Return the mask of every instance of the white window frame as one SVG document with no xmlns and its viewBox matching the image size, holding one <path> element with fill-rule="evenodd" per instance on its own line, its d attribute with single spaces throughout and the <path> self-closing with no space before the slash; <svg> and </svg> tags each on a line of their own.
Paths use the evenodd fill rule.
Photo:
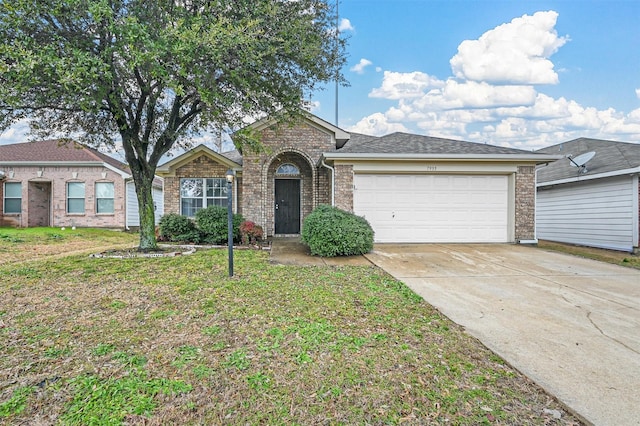
<svg viewBox="0 0 640 426">
<path fill-rule="evenodd" d="M 81 214 L 85 214 L 86 204 L 86 189 L 85 182 L 66 182 L 66 210 L 67 214 L 77 215 Z M 72 197 L 70 195 L 70 185 L 82 185 L 83 196 L 81 197 L 76 196 Z M 70 200 L 82 200 L 82 211 L 70 211 Z"/>
<path fill-rule="evenodd" d="M 95 195 L 96 203 L 95 207 L 96 211 L 96 214 L 115 214 L 115 186 L 114 182 L 95 182 Z M 102 185 L 111 185 L 111 197 L 100 197 L 100 192 L 98 188 Z M 100 211 L 100 201 L 104 200 L 111 200 L 111 205 L 109 211 Z"/>
<path fill-rule="evenodd" d="M 211 177 L 207 178 L 180 178 L 180 213 L 185 216 L 191 217 L 195 217 L 196 212 L 201 209 L 214 205 L 225 207 L 227 206 L 227 182 L 225 178 L 216 178 Z M 190 195 L 184 187 L 186 181 L 190 181 L 194 184 Z M 194 200 L 196 205 L 185 205 L 186 200 Z"/>
<path fill-rule="evenodd" d="M 4 182 L 3 197 L 3 210 L 4 214 L 22 214 L 22 182 Z M 7 196 L 7 185 L 19 185 L 20 191 L 20 197 L 11 197 Z M 7 211 L 7 200 L 20 200 L 20 207 L 18 211 Z"/>
</svg>

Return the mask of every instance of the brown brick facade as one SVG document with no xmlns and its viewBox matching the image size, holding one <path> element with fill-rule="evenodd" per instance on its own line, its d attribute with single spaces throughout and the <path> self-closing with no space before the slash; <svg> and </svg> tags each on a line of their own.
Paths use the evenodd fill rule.
<svg viewBox="0 0 640 426">
<path fill-rule="evenodd" d="M 202 154 L 183 166 L 176 168 L 174 176 L 164 176 L 164 214 L 173 213 L 181 214 L 180 201 L 180 178 L 225 178 L 228 167 L 213 160 L 206 155 Z M 237 176 L 234 186 L 235 196 L 234 212 L 242 214 L 242 176 Z"/>
<path fill-rule="evenodd" d="M 245 195 L 243 203 L 243 215 L 263 227 L 267 235 L 273 235 L 275 231 L 275 210 L 274 187 L 276 177 L 275 173 L 279 166 L 286 163 L 296 166 L 300 172 L 300 176 L 288 176 L 283 178 L 300 179 L 301 197 L 301 222 L 318 204 L 331 202 L 330 171 L 319 163 L 324 152 L 335 150 L 335 146 L 331 135 L 305 123 L 294 127 L 268 128 L 262 131 L 262 143 L 265 149 L 260 153 L 243 153 L 243 191 Z"/>
<path fill-rule="evenodd" d="M 335 165 L 336 178 L 335 181 L 336 185 L 335 190 L 335 206 L 346 211 L 353 212 L 353 165 Z"/>
<path fill-rule="evenodd" d="M 362 167 L 358 159 L 339 158 L 335 155 L 326 155 L 335 160 L 327 160 L 328 166 L 322 163 L 325 153 L 336 153 L 335 135 L 316 122 L 303 120 L 295 126 L 269 127 L 269 122 L 259 123 L 253 128 L 261 134 L 262 150 L 258 152 L 243 151 L 240 177 L 237 182 L 238 210 L 245 218 L 263 227 L 266 236 L 273 236 L 276 231 L 276 220 L 284 213 L 280 210 L 276 213 L 276 203 L 279 208 L 283 201 L 275 199 L 276 186 L 292 191 L 300 190 L 300 230 L 305 217 L 321 204 L 332 204 L 341 209 L 352 212 L 354 208 L 354 167 Z M 165 213 L 180 213 L 180 178 L 187 177 L 195 178 L 224 177 L 230 165 L 240 170 L 240 165 L 206 148 L 198 147 L 162 170 L 165 187 Z M 535 166 L 520 163 L 512 183 L 514 205 L 508 208 L 514 216 L 509 220 L 514 230 L 513 241 L 531 240 L 535 239 Z M 396 173 L 408 173 L 405 164 L 387 162 L 388 169 L 384 173 Z M 292 164 L 298 172 L 278 176 L 277 169 L 284 164 Z M 297 180 L 300 186 L 281 183 L 276 183 L 280 180 Z M 471 173 L 472 163 L 469 171 L 462 169 L 456 173 Z"/>
<path fill-rule="evenodd" d="M 529 240 L 534 240 L 535 236 L 535 166 L 519 166 L 515 178 L 515 237 L 516 241 Z"/>
</svg>

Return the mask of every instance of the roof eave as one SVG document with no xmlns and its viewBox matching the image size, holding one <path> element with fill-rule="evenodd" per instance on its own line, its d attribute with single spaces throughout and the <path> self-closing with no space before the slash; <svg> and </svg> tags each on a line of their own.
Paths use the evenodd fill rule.
<svg viewBox="0 0 640 426">
<path fill-rule="evenodd" d="M 132 176 L 129 173 L 104 161 L 31 161 L 33 160 L 25 161 L 4 161 L 0 160 L 0 166 L 21 167 L 33 167 L 37 166 L 52 167 L 104 167 L 113 171 L 119 174 L 125 178 Z"/>
<path fill-rule="evenodd" d="M 324 158 L 328 160 L 357 161 L 367 160 L 374 161 L 383 161 L 387 160 L 401 161 L 432 160 L 445 161 L 449 160 L 460 161 L 498 161 L 511 162 L 515 161 L 522 162 L 529 162 L 538 164 L 542 164 L 554 161 L 563 157 L 562 156 L 541 154 L 534 155 L 522 154 L 405 154 L 373 153 L 346 153 L 332 152 L 323 154 Z"/>
<path fill-rule="evenodd" d="M 640 174 L 640 167 L 636 167 L 634 168 L 624 169 L 590 175 L 580 175 L 568 178 L 559 179 L 548 181 L 536 183 L 536 187 L 550 186 L 569 183 L 612 177 L 637 174 Z"/>
</svg>

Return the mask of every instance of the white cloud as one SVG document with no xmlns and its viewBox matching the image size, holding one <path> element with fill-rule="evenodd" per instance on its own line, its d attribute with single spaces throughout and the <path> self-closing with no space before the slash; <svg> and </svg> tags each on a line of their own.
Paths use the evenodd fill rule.
<svg viewBox="0 0 640 426">
<path fill-rule="evenodd" d="M 369 97 L 394 102 L 386 111 L 369 114 L 349 130 L 367 134 L 382 135 L 397 131 L 418 132 L 435 136 L 489 143 L 525 149 L 536 149 L 556 143 L 580 137 L 587 137 L 640 142 L 640 107 L 626 115 L 611 108 L 603 110 L 582 105 L 573 100 L 562 97 L 555 98 L 537 91 L 534 85 L 558 83 L 558 76 L 549 57 L 568 41 L 568 37 L 559 37 L 554 28 L 558 15 L 554 10 L 522 16 L 486 32 L 478 40 L 461 42 L 457 53 L 450 61 L 454 75 L 442 80 L 420 71 L 403 73 L 386 70 L 379 86 L 370 90 Z M 640 87 L 635 93 L 640 99 Z"/>
<path fill-rule="evenodd" d="M 26 118 L 16 123 L 0 134 L 0 145 L 12 144 L 15 143 L 26 142 L 28 137 L 29 127 L 29 122 Z"/>
<path fill-rule="evenodd" d="M 548 58 L 568 41 L 568 37 L 559 37 L 555 29 L 558 13 L 554 11 L 536 12 L 533 16 L 525 15 L 484 33 L 478 40 L 465 40 L 458 46 L 458 53 L 449 61 L 455 77 L 466 80 L 514 84 L 557 84 L 558 77 L 553 64 Z"/>
<path fill-rule="evenodd" d="M 394 100 L 420 97 L 424 95 L 426 89 L 434 87 L 442 87 L 444 82 L 421 72 L 403 73 L 397 72 L 385 71 L 383 75 L 383 79 L 381 87 L 373 90 L 369 93 L 369 97 L 376 98 L 380 98 Z"/>
<path fill-rule="evenodd" d="M 342 18 L 339 23 L 338 28 L 339 32 L 351 31 L 355 31 L 355 27 L 353 27 L 349 19 L 343 18 Z"/>
<path fill-rule="evenodd" d="M 354 72 L 358 74 L 363 74 L 365 70 L 366 67 L 371 65 L 373 64 L 370 60 L 363 58 L 361 59 L 360 59 L 359 63 L 350 68 L 350 71 Z"/>
<path fill-rule="evenodd" d="M 391 123 L 383 113 L 375 113 L 366 117 L 365 117 L 353 126 L 347 129 L 353 132 L 376 136 L 379 136 L 396 132 L 406 132 L 408 131 L 406 127 L 400 123 Z"/>
<path fill-rule="evenodd" d="M 471 81 L 460 83 L 453 79 L 448 79 L 442 88 L 431 90 L 415 102 L 416 107 L 429 110 L 440 110 L 470 108 L 482 108 L 511 106 L 532 105 L 535 101 L 536 93 L 532 86 L 493 86 L 483 82 L 477 82 Z"/>
</svg>

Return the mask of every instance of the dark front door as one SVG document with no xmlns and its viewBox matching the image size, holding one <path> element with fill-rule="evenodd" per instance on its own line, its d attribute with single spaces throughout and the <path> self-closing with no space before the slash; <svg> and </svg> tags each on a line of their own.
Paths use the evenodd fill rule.
<svg viewBox="0 0 640 426">
<path fill-rule="evenodd" d="M 275 179 L 275 234 L 300 234 L 300 180 L 296 179 Z"/>
</svg>

